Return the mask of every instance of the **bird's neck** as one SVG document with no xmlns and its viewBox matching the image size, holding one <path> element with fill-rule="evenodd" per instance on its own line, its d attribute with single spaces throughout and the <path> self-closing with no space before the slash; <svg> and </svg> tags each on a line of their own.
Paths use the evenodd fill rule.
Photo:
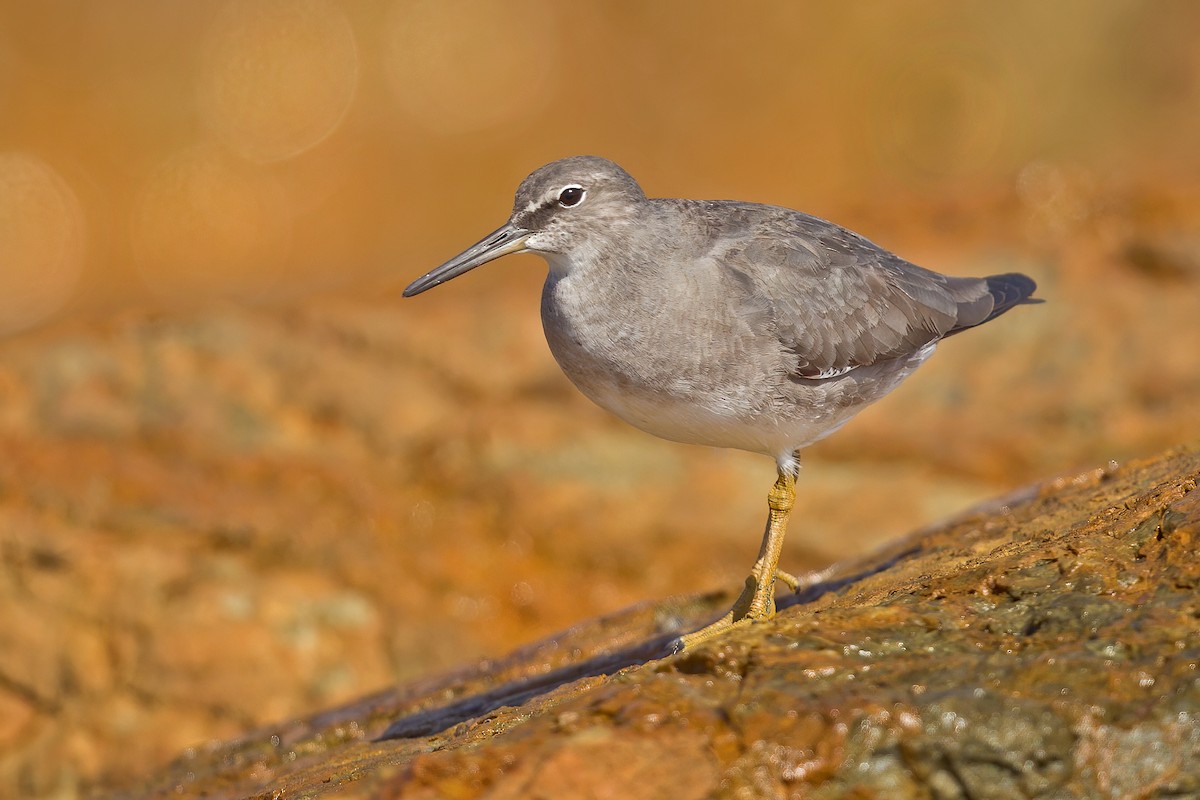
<svg viewBox="0 0 1200 800">
<path fill-rule="evenodd" d="M 653 213 L 655 209 L 646 203 L 645 213 L 636 219 L 614 219 L 573 243 L 567 252 L 557 253 L 541 252 L 548 263 L 551 276 L 555 281 L 570 277 L 579 283 L 596 284 L 618 283 L 623 284 L 640 281 L 651 266 L 646 260 L 645 253 L 654 252 L 646 238 L 646 216 Z"/>
</svg>

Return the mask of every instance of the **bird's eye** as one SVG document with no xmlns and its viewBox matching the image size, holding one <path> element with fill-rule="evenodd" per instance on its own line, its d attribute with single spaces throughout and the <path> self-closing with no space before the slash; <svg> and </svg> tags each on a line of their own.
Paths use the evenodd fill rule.
<svg viewBox="0 0 1200 800">
<path fill-rule="evenodd" d="M 559 204 L 563 207 L 570 207 L 578 205 L 585 197 L 585 191 L 581 186 L 575 185 L 570 185 L 563 188 L 560 193 L 558 199 Z"/>
</svg>

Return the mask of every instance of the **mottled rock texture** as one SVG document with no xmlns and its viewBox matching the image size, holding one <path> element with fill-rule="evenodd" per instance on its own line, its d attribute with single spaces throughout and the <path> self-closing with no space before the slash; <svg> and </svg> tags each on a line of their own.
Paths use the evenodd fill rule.
<svg viewBox="0 0 1200 800">
<path fill-rule="evenodd" d="M 670 633 L 702 623 L 729 598 L 712 596 L 644 606 L 584 624 L 501 659 L 413 683 L 310 718 L 261 729 L 237 741 L 188 753 L 127 797 L 616 798 L 1075 798 L 1190 797 L 1200 795 L 1200 515 L 1200 452 L 1179 449 L 1155 458 L 1039 485 L 907 538 L 871 556 L 840 564 L 822 582 L 782 601 L 779 616 L 676 657 L 666 654 Z"/>
</svg>

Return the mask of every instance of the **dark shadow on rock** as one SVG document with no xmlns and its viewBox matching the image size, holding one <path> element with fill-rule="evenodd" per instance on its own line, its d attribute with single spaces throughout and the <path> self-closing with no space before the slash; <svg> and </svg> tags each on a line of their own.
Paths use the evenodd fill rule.
<svg viewBox="0 0 1200 800">
<path fill-rule="evenodd" d="M 794 593 L 777 598 L 777 611 L 799 605 L 813 603 L 828 593 L 834 592 L 888 570 L 897 564 L 920 553 L 923 549 L 917 544 L 850 574 L 817 582 L 800 588 Z"/>
<path fill-rule="evenodd" d="M 568 665 L 537 676 L 519 679 L 479 694 L 474 694 L 445 706 L 427 709 L 408 715 L 391 724 L 375 741 L 420 738 L 434 735 L 469 720 L 483 717 L 501 707 L 521 705 L 533 697 L 551 692 L 560 687 L 585 678 L 611 674 L 625 668 L 664 658 L 672 653 L 672 644 L 678 637 L 674 634 L 658 636 L 638 645 L 611 653 L 601 654 L 581 662 Z"/>
<path fill-rule="evenodd" d="M 675 655 L 679 634 L 666 634 L 615 652 L 598 655 L 581 662 L 558 668 L 542 675 L 515 680 L 485 692 L 464 697 L 448 705 L 418 711 L 393 722 L 375 741 L 420 738 L 434 735 L 467 721 L 481 718 L 504 706 L 518 706 L 537 696 L 549 693 L 565 685 L 585 678 L 611 674 L 622 669 Z M 834 592 L 889 569 L 896 564 L 920 552 L 920 546 L 913 546 L 851 574 L 814 583 L 778 600 L 779 609 L 815 602 L 827 593 Z"/>
</svg>

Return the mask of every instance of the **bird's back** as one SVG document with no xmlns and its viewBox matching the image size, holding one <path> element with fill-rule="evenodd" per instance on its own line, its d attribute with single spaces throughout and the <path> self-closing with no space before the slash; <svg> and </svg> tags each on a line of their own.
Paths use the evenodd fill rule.
<svg viewBox="0 0 1200 800">
<path fill-rule="evenodd" d="M 1030 277 L 1015 273 L 980 278 L 947 276 L 910 263 L 849 230 L 827 221 L 785 208 L 732 201 L 696 201 L 662 200 L 709 234 L 708 256 L 735 275 L 742 291 L 736 301 L 755 309 L 767 308 L 770 315 L 769 331 L 796 356 L 795 375 L 805 378 L 821 378 L 912 354 L 948 335 L 986 322 L 1030 298 L 1037 285 Z"/>
</svg>

